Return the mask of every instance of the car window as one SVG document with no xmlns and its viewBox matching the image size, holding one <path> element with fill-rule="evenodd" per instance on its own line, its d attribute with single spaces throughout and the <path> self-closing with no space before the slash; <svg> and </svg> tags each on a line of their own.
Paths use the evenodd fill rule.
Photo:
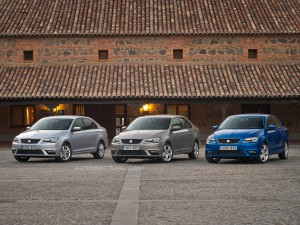
<svg viewBox="0 0 300 225">
<path fill-rule="evenodd" d="M 85 118 L 83 120 L 85 127 L 85 129 L 97 129 L 97 126 L 91 119 Z"/>
<path fill-rule="evenodd" d="M 171 124 L 173 128 L 175 126 L 180 126 L 182 128 L 183 127 L 181 122 L 178 117 L 177 117 L 173 119 Z"/>
<path fill-rule="evenodd" d="M 85 127 L 83 123 L 83 121 L 80 117 L 79 119 L 76 119 L 75 123 L 74 121 L 73 127 L 80 127 L 83 131 L 85 128 Z"/>
<path fill-rule="evenodd" d="M 278 120 L 275 116 L 270 116 L 268 117 L 267 126 L 271 125 L 275 125 L 277 127 L 275 128 L 280 128 L 282 125 L 280 121 L 279 122 L 279 118 Z"/>
<path fill-rule="evenodd" d="M 34 124 L 30 129 L 31 130 L 68 130 L 73 120 L 74 119 L 56 118 L 43 118 Z"/>
<path fill-rule="evenodd" d="M 136 119 L 128 126 L 127 130 L 165 130 L 169 129 L 171 118 L 166 118 L 160 117 L 162 118 L 150 117 L 140 117 Z"/>
<path fill-rule="evenodd" d="M 190 122 L 185 118 L 184 117 L 180 117 L 180 119 L 183 129 L 188 129 L 192 128 L 192 126 Z"/>
<path fill-rule="evenodd" d="M 260 129 L 264 128 L 264 119 L 263 117 L 255 116 L 248 116 L 250 117 L 242 116 L 232 116 L 230 117 L 229 117 L 223 122 L 219 128 L 220 129 Z"/>
</svg>

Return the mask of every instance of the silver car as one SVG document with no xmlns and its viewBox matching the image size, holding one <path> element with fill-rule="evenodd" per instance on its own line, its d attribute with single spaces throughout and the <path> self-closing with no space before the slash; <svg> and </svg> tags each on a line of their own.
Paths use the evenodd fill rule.
<svg viewBox="0 0 300 225">
<path fill-rule="evenodd" d="M 28 127 L 27 130 L 15 137 L 12 144 L 12 151 L 14 158 L 18 161 L 23 162 L 27 161 L 31 158 L 29 157 L 42 158 L 54 157 L 57 161 L 67 161 L 71 159 L 72 155 L 78 154 L 91 153 L 96 159 L 100 159 L 104 157 L 106 147 L 108 146 L 108 142 L 106 129 L 102 127 L 92 119 L 88 117 L 78 116 L 52 116 L 43 118 L 36 122 L 32 127 Z"/>
<path fill-rule="evenodd" d="M 147 116 L 139 117 L 132 122 L 128 127 L 128 128 L 112 139 L 111 152 L 113 160 L 118 163 L 122 163 L 126 162 L 128 158 L 157 158 L 166 163 L 172 161 L 173 155 L 180 154 L 188 154 L 190 159 L 197 159 L 199 155 L 200 135 L 198 128 L 193 125 L 188 119 L 182 116 L 170 115 L 156 115 L 152 116 Z"/>
</svg>

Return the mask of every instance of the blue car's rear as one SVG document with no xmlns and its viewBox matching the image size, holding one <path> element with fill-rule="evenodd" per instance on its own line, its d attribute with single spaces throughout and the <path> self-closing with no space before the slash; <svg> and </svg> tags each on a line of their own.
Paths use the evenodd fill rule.
<svg viewBox="0 0 300 225">
<path fill-rule="evenodd" d="M 206 144 L 206 151 L 205 151 L 207 162 L 216 163 L 223 159 L 255 158 L 262 162 L 266 162 L 271 154 L 279 154 L 279 158 L 287 159 L 288 153 L 288 131 L 275 116 L 264 114 L 245 114 L 241 115 L 229 116 L 219 127 L 216 127 L 216 131 L 208 137 Z"/>
</svg>

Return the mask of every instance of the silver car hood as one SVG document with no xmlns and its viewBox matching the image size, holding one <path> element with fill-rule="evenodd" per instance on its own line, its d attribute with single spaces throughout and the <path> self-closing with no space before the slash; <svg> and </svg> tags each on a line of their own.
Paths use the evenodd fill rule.
<svg viewBox="0 0 300 225">
<path fill-rule="evenodd" d="M 25 131 L 17 136 L 17 138 L 24 139 L 39 139 L 55 137 L 60 137 L 66 135 L 67 135 L 68 131 L 66 130 L 27 130 L 29 131 Z"/>
<path fill-rule="evenodd" d="M 121 139 L 142 139 L 156 137 L 161 137 L 167 134 L 168 132 L 168 130 L 126 130 L 122 132 L 117 136 Z"/>
</svg>

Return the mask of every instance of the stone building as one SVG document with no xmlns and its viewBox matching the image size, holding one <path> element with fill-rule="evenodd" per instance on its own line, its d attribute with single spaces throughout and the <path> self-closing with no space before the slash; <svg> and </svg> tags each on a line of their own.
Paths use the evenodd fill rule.
<svg viewBox="0 0 300 225">
<path fill-rule="evenodd" d="M 0 141 L 11 141 L 14 135 L 44 116 L 66 114 L 88 115 L 108 129 L 110 139 L 124 126 L 140 115 L 169 113 L 186 115 L 201 130 L 203 140 L 212 130 L 212 126 L 218 124 L 226 117 L 233 114 L 252 112 L 271 113 L 277 115 L 289 129 L 291 139 L 300 139 L 300 0 L 262 0 L 256 1 L 216 0 L 182 0 L 178 1 L 156 0 L 57 0 L 50 1 L 38 0 L 0 0 Z"/>
</svg>

